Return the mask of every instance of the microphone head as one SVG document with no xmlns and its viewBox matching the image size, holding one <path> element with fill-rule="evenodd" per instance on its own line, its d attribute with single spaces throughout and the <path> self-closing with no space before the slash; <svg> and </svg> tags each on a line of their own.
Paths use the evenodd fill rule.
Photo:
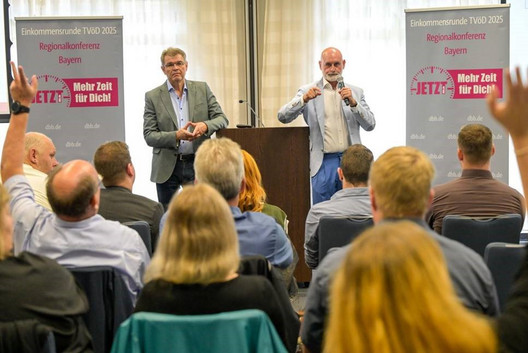
<svg viewBox="0 0 528 353">
<path fill-rule="evenodd" d="M 338 75 L 337 80 L 339 90 L 340 89 L 344 88 L 344 83 L 342 75 Z"/>
<path fill-rule="evenodd" d="M 242 103 L 246 102 L 245 101 L 241 99 L 237 102 Z"/>
</svg>

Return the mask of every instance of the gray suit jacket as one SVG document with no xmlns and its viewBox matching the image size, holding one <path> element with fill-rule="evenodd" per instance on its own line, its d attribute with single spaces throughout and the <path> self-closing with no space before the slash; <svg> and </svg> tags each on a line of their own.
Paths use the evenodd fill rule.
<svg viewBox="0 0 528 353">
<path fill-rule="evenodd" d="M 288 123 L 292 121 L 302 113 L 310 131 L 310 176 L 314 176 L 318 171 L 322 163 L 324 152 L 324 129 L 325 125 L 324 120 L 324 99 L 323 95 L 318 96 L 304 105 L 303 96 L 310 88 L 316 86 L 323 91 L 323 79 L 300 87 L 295 97 L 288 103 L 281 108 L 278 113 L 278 119 L 283 123 Z M 358 105 L 354 108 L 347 106 L 342 100 L 342 107 L 344 116 L 347 124 L 349 137 L 349 144 L 354 144 L 361 143 L 359 128 L 360 125 L 364 130 L 369 131 L 373 130 L 376 124 L 374 116 L 366 102 L 361 88 L 344 83 L 352 90 L 352 94 Z"/>
<path fill-rule="evenodd" d="M 180 141 L 175 138 L 176 131 L 180 128 L 165 81 L 164 83 L 145 94 L 145 102 L 143 132 L 146 143 L 153 148 L 153 152 L 151 176 L 151 182 L 162 183 L 168 180 L 174 169 L 177 160 L 176 156 Z M 193 149 L 195 153 L 200 144 L 218 130 L 227 127 L 229 122 L 208 85 L 204 82 L 186 80 L 188 90 L 189 120 L 193 122 L 204 122 L 208 127 L 207 133 L 201 137 L 193 141 Z"/>
</svg>

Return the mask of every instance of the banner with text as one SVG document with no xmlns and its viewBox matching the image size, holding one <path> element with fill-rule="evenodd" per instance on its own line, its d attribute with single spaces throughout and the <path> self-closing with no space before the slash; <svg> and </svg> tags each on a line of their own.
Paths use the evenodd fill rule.
<svg viewBox="0 0 528 353">
<path fill-rule="evenodd" d="M 57 149 L 57 158 L 61 163 L 74 159 L 92 160 L 94 152 L 100 144 L 110 140 L 125 140 L 124 119 L 123 52 L 122 17 L 92 17 L 62 18 L 16 18 L 16 41 L 18 61 L 24 68 L 28 76 L 35 74 L 40 82 L 38 92 L 32 104 L 28 130 L 42 132 L 53 140 Z"/>
<path fill-rule="evenodd" d="M 460 176 L 461 169 L 457 156 L 457 138 L 459 130 L 463 125 L 475 123 L 486 125 L 492 130 L 496 153 L 492 160 L 491 167 L 493 176 L 508 184 L 508 136 L 504 129 L 490 117 L 485 98 L 495 84 L 503 95 L 503 69 L 509 67 L 509 5 L 491 5 L 493 6 L 434 9 L 406 10 L 406 73 L 407 77 L 406 94 L 406 143 L 425 152 L 434 163 L 437 171 L 435 184 L 444 183 Z"/>
</svg>

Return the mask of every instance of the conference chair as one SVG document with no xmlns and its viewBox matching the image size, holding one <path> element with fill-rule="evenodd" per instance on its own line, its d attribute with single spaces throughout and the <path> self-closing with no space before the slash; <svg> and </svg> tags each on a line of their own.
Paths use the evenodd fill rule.
<svg viewBox="0 0 528 353">
<path fill-rule="evenodd" d="M 106 266 L 94 266 L 96 267 L 76 268 L 69 269 L 76 279 L 78 284 L 84 291 L 88 299 L 90 310 L 82 316 L 89 331 L 92 336 L 94 349 L 95 353 L 108 353 L 111 349 L 113 338 L 118 329 L 120 324 L 128 318 L 133 312 L 134 304 L 127 289 L 126 285 L 120 275 L 114 268 Z"/>
<path fill-rule="evenodd" d="M 39 322 L 35 319 L 30 319 L 26 320 L 19 320 L 8 322 L 0 322 L 0 352 L 5 353 L 56 353 L 56 349 L 54 335 L 51 328 Z"/>
<path fill-rule="evenodd" d="M 150 257 L 151 255 L 152 257 L 152 244 L 150 228 L 148 222 L 144 221 L 127 221 L 129 222 L 124 222 L 123 225 L 125 225 L 137 231 L 140 236 L 145 244 L 146 247 Z"/>
<path fill-rule="evenodd" d="M 515 244 L 511 244 L 500 242 L 494 242 L 487 245 L 485 249 L 484 259 L 493 277 L 497 290 L 501 311 L 503 311 L 511 289 L 514 282 L 515 276 L 519 270 L 526 255 L 526 249 L 525 245 Z"/>
<path fill-rule="evenodd" d="M 487 244 L 494 242 L 501 242 L 519 244 L 522 225 L 522 217 L 518 214 L 507 214 L 489 218 L 454 215 L 448 215 L 443 219 L 442 228 L 442 235 L 460 242 L 474 250 L 482 256 L 484 256 L 484 252 Z"/>
<path fill-rule="evenodd" d="M 323 259 L 331 248 L 346 246 L 362 232 L 369 227 L 373 225 L 373 221 L 372 217 L 342 217 L 338 218 L 330 217 L 321 217 L 317 230 L 317 234 L 319 242 L 319 265 Z"/>
<path fill-rule="evenodd" d="M 114 340 L 111 353 L 121 353 L 140 352 L 145 353 L 176 352 L 180 353 L 193 352 L 226 352 L 249 353 L 286 353 L 287 351 L 273 325 L 267 315 L 259 310 L 252 309 L 206 315 L 175 315 L 145 312 L 135 313 L 121 325 Z"/>
<path fill-rule="evenodd" d="M 272 266 L 270 262 L 262 255 L 253 255 L 251 256 L 245 256 L 241 258 L 240 265 L 237 273 L 244 275 L 257 275 L 266 277 L 274 288 L 277 295 L 282 312 L 283 312 L 286 325 L 286 336 L 285 338 L 287 351 L 295 351 L 298 339 L 300 326 L 300 318 L 299 316 L 292 306 L 288 293 L 278 269 Z"/>
</svg>

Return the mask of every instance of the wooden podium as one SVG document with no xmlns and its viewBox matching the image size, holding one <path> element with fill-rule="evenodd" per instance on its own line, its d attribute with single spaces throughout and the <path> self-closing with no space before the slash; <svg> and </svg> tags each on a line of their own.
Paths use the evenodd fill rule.
<svg viewBox="0 0 528 353">
<path fill-rule="evenodd" d="M 267 201 L 283 209 L 286 213 L 289 220 L 288 232 L 300 258 L 295 271 L 295 276 L 298 282 L 308 282 L 311 278 L 311 272 L 306 265 L 304 259 L 304 233 L 306 216 L 310 208 L 309 140 L 309 127 L 275 127 L 273 128 L 247 128 L 225 129 L 217 131 L 217 137 L 227 137 L 235 141 L 255 158 L 262 175 L 263 184 L 267 194 Z"/>
</svg>

